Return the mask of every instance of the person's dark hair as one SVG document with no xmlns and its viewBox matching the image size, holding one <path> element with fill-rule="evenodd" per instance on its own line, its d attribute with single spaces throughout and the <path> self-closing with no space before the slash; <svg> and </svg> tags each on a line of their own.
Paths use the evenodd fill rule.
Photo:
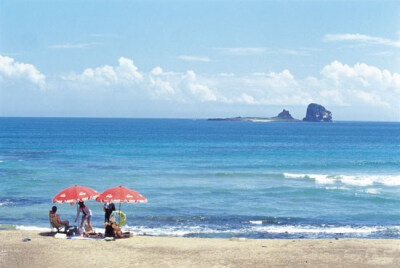
<svg viewBox="0 0 400 268">
<path fill-rule="evenodd" d="M 52 211 L 54 214 L 57 210 L 57 207 L 55 206 L 52 207 Z"/>
<path fill-rule="evenodd" d="M 80 208 L 86 207 L 85 206 L 85 205 L 83 201 L 79 201 L 79 203 L 78 203 Z"/>
<path fill-rule="evenodd" d="M 112 211 L 115 211 L 115 207 L 114 203 L 110 203 L 109 205 L 109 209 Z"/>
</svg>

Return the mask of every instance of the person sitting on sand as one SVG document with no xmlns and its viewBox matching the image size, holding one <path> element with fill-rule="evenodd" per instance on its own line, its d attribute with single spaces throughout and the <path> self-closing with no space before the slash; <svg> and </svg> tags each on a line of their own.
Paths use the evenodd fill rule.
<svg viewBox="0 0 400 268">
<path fill-rule="evenodd" d="M 108 229 L 107 231 L 107 225 L 110 230 L 110 225 L 111 226 L 114 233 L 114 236 L 117 238 L 123 238 L 123 234 L 119 226 L 117 225 L 115 217 L 112 213 L 109 218 L 109 222 L 107 223 L 106 224 L 106 232 L 109 231 Z"/>
<path fill-rule="evenodd" d="M 57 207 L 55 206 L 53 206 L 51 210 L 50 212 L 49 210 L 49 215 L 50 221 L 55 228 L 59 228 L 65 226 L 63 227 L 68 227 L 69 225 L 69 221 L 61 221 L 60 216 L 56 213 L 57 211 Z"/>
<path fill-rule="evenodd" d="M 115 211 L 115 207 L 114 203 L 111 203 L 107 205 L 106 202 L 103 207 L 103 211 L 105 212 L 105 226 L 107 226 L 107 224 L 109 221 L 110 216 L 113 211 Z"/>
<path fill-rule="evenodd" d="M 113 225 L 108 222 L 106 222 L 105 225 L 105 231 L 104 236 L 106 237 L 110 237 L 114 238 L 115 236 L 114 230 L 112 226 Z"/>
<path fill-rule="evenodd" d="M 80 229 L 83 230 L 84 223 L 86 220 L 90 231 L 93 232 L 93 228 L 91 224 L 92 213 L 89 207 L 85 205 L 83 201 L 79 201 L 78 205 L 77 214 L 75 221 L 76 222 L 78 221 L 80 213 L 82 212 L 83 214 L 80 226 Z"/>
</svg>

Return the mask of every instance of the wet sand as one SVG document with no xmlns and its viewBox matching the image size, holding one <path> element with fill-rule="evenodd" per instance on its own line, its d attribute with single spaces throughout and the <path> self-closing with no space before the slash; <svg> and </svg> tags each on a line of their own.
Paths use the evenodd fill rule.
<svg viewBox="0 0 400 268">
<path fill-rule="evenodd" d="M 55 239 L 46 232 L 30 231 L 8 231 L 0 231 L 0 267 L 140 267 L 302 267 L 400 267 L 400 240 L 368 239 L 358 239 L 278 240 L 256 240 L 185 238 L 138 236 L 108 242 L 102 241 Z M 30 242 L 23 242 L 23 238 L 31 238 Z"/>
</svg>

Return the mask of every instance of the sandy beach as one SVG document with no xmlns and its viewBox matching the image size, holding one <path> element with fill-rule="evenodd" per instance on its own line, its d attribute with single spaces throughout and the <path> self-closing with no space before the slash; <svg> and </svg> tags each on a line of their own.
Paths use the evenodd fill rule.
<svg viewBox="0 0 400 268">
<path fill-rule="evenodd" d="M 185 238 L 139 236 L 107 242 L 103 241 L 74 240 L 56 239 L 44 232 L 32 231 L 5 231 L 0 231 L 0 267 L 7 267 L 167 267 L 400 267 L 400 240 L 353 239 L 289 240 L 256 240 Z M 23 238 L 31 238 L 30 242 L 23 242 Z"/>
</svg>

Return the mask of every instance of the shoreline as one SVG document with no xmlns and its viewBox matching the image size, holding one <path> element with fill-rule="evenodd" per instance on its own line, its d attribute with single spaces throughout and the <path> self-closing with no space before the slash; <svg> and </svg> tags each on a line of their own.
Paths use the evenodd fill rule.
<svg viewBox="0 0 400 268">
<path fill-rule="evenodd" d="M 222 230 L 210 236 L 210 230 L 204 233 L 200 231 L 196 232 L 189 230 L 191 226 L 182 229 L 170 230 L 169 228 L 163 229 L 160 227 L 149 227 L 137 228 L 127 225 L 122 228 L 122 232 L 129 232 L 135 236 L 171 237 L 192 238 L 229 239 L 235 237 L 245 239 L 256 239 L 254 240 L 264 239 L 271 240 L 280 239 L 284 240 L 297 239 L 301 240 L 306 239 L 394 239 L 400 239 L 398 233 L 400 226 L 351 226 L 347 225 L 339 226 L 321 226 L 301 225 L 265 226 L 261 220 L 250 221 L 252 228 L 255 233 L 251 234 L 247 228 L 247 234 L 244 229 Z M 44 232 L 49 232 L 53 229 L 40 225 L 24 225 L 0 224 L 0 231 L 21 231 Z M 104 233 L 104 227 L 93 225 L 95 232 L 100 233 Z M 374 235 L 379 232 L 384 232 L 384 234 Z M 396 234 L 389 234 L 386 232 L 395 232 Z M 256 235 L 258 231 L 260 235 Z"/>
<path fill-rule="evenodd" d="M 245 239 L 195 238 L 171 237 L 136 236 L 109 242 L 104 241 L 55 239 L 48 232 L 12 230 L 0 230 L 0 267 L 97 267 L 101 266 L 112 267 L 263 267 L 274 267 L 278 266 L 293 267 L 337 266 L 344 267 L 394 267 L 400 265 L 400 240 L 388 239 Z M 23 242 L 23 238 L 31 238 L 29 242 Z"/>
</svg>

